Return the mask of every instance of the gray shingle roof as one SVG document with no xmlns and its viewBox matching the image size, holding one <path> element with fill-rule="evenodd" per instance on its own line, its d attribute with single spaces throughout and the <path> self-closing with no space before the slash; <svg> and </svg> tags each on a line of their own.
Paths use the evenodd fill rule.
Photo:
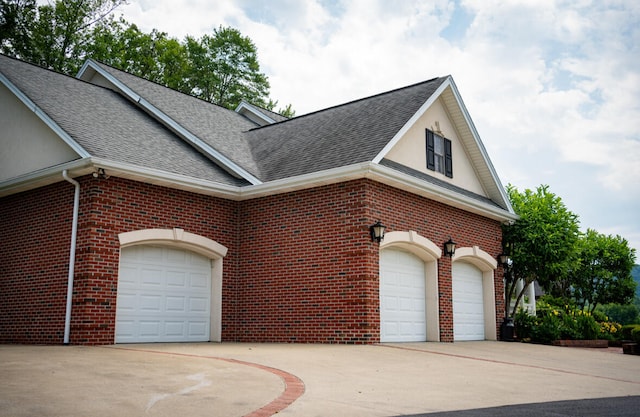
<svg viewBox="0 0 640 417">
<path fill-rule="evenodd" d="M 291 119 L 287 121 L 254 129 L 246 134 L 255 159 L 259 166 L 263 181 L 270 181 L 373 160 L 384 147 L 429 98 L 447 78 L 441 77 L 410 86 Z"/>
<path fill-rule="evenodd" d="M 0 72 L 28 97 L 92 156 L 216 182 L 228 185 L 245 185 L 246 181 L 237 179 L 225 172 L 178 137 L 116 92 L 17 60 L 0 55 Z"/>
<path fill-rule="evenodd" d="M 260 177 L 257 165 L 253 159 L 249 146 L 243 133 L 257 126 L 241 115 L 233 111 L 179 92 L 103 64 L 97 63 L 101 67 L 175 121 L 228 158 L 255 176 Z"/>
<path fill-rule="evenodd" d="M 384 158 L 380 161 L 380 165 L 386 166 L 395 170 L 420 179 L 424 181 L 455 192 L 483 203 L 499 208 L 506 209 L 505 207 L 502 207 L 495 202 L 488 198 L 464 189 L 455 185 L 414 169 L 393 161 Z"/>
</svg>

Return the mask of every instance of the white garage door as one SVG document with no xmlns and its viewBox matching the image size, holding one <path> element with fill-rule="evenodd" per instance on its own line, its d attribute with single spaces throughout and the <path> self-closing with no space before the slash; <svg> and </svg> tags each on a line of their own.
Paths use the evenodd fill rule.
<svg viewBox="0 0 640 417">
<path fill-rule="evenodd" d="M 122 249 L 118 284 L 115 343 L 208 341 L 210 329 L 211 268 L 211 261 L 205 257 L 190 251 L 166 247 L 144 246 L 135 246 Z"/>
<path fill-rule="evenodd" d="M 452 282 L 453 302 L 454 336 L 454 340 L 458 341 L 481 340 L 485 340 L 484 327 L 484 315 L 482 271 L 470 264 L 462 262 L 457 262 L 453 264 L 452 273 L 453 277 Z"/>
<path fill-rule="evenodd" d="M 386 249 L 380 252 L 380 304 L 381 342 L 395 342 L 426 341 L 425 285 L 425 266 L 423 261 L 412 254 L 401 250 L 391 249 Z"/>
</svg>

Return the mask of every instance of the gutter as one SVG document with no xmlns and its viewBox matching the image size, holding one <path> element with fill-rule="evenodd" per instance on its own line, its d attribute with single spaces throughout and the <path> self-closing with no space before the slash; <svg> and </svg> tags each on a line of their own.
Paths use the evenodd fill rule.
<svg viewBox="0 0 640 417">
<path fill-rule="evenodd" d="M 70 334 L 71 312 L 72 306 L 73 286 L 75 265 L 75 258 L 77 234 L 77 230 L 79 207 L 80 185 L 78 182 L 69 177 L 66 168 L 62 173 L 63 178 L 68 182 L 74 185 L 75 189 L 74 194 L 74 202 L 72 228 L 70 250 L 69 267 L 67 293 L 65 318 L 64 337 L 63 344 L 68 345 L 69 344 Z"/>
</svg>

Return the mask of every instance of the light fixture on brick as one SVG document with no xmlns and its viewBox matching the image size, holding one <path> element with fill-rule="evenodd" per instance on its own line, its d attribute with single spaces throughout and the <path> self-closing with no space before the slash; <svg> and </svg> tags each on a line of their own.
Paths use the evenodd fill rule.
<svg viewBox="0 0 640 417">
<path fill-rule="evenodd" d="M 444 255 L 450 257 L 451 257 L 455 254 L 456 244 L 452 239 L 451 236 L 448 241 L 444 243 Z"/>
<path fill-rule="evenodd" d="M 379 220 L 374 224 L 370 226 L 369 225 L 371 240 L 379 243 L 384 239 L 384 235 L 386 227 Z"/>
</svg>

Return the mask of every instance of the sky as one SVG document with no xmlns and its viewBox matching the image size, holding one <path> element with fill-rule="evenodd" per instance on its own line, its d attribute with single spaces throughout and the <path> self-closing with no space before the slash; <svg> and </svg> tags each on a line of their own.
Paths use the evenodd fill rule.
<svg viewBox="0 0 640 417">
<path fill-rule="evenodd" d="M 289 103 L 299 115 L 444 75 L 452 76 L 503 185 L 511 184 L 523 191 L 544 184 L 563 201 L 567 208 L 579 216 L 581 229 L 593 228 L 600 233 L 623 236 L 640 256 L 640 1 L 634 0 L 350 0 L 132 0 L 117 10 L 146 33 L 155 28 L 181 40 L 186 36 L 200 37 L 221 26 L 233 26 L 256 44 L 261 70 L 270 79 L 270 96 L 283 108 Z"/>
</svg>

